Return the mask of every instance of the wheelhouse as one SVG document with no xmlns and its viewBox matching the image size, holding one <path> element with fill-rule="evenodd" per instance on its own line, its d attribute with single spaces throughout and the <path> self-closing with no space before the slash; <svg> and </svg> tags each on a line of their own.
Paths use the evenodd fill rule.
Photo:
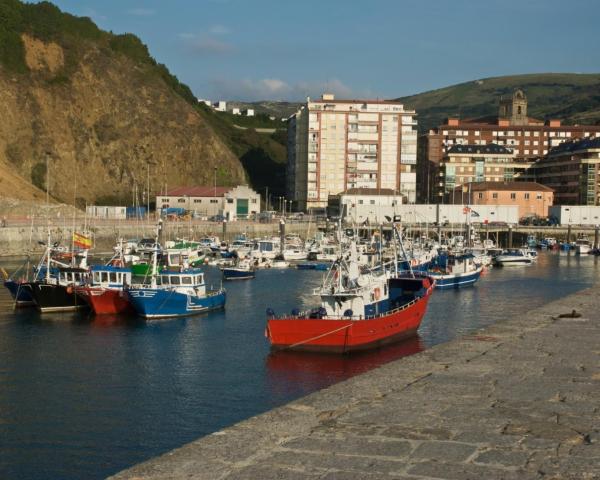
<svg viewBox="0 0 600 480">
<path fill-rule="evenodd" d="M 197 271 L 188 271 L 186 272 L 162 272 L 158 277 L 158 284 L 167 287 L 189 287 L 204 286 L 204 273 Z"/>
<path fill-rule="evenodd" d="M 73 284 L 80 284 L 84 282 L 87 278 L 87 270 L 84 269 L 72 268 L 59 269 L 58 279 L 60 284 L 66 285 Z"/>
<path fill-rule="evenodd" d="M 109 266 L 105 266 L 103 267 L 93 267 L 91 275 L 92 279 L 92 284 L 105 287 L 112 286 L 122 286 L 126 284 L 131 284 L 132 274 L 129 269 Z"/>
</svg>

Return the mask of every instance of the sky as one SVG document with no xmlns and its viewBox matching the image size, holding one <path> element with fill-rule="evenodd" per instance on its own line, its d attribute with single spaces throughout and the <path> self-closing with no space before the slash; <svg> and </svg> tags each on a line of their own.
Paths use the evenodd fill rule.
<svg viewBox="0 0 600 480">
<path fill-rule="evenodd" d="M 118 33 L 135 33 L 147 44 L 152 56 L 167 67 L 200 98 L 247 101 L 268 100 L 303 101 L 307 96 L 316 97 L 325 91 L 347 98 L 395 98 L 476 79 L 512 74 L 552 72 L 600 73 L 600 0 L 261 0 L 52 0 L 63 10 L 76 15 L 91 17 L 101 28 Z"/>
</svg>

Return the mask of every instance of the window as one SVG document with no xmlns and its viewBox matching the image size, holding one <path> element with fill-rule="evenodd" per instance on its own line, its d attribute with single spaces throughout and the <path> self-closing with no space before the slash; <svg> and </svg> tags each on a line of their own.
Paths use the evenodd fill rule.
<svg viewBox="0 0 600 480">
<path fill-rule="evenodd" d="M 117 281 L 117 276 L 116 272 L 110 272 L 110 282 L 112 283 L 116 283 Z"/>
<path fill-rule="evenodd" d="M 227 201 L 228 204 L 232 204 L 234 203 L 234 199 L 230 198 L 228 198 Z"/>
<path fill-rule="evenodd" d="M 516 193 L 512 192 L 514 193 L 511 193 L 511 200 L 515 200 L 516 198 Z"/>
<path fill-rule="evenodd" d="M 251 201 L 251 203 L 256 204 L 257 203 L 257 199 L 255 198 L 254 197 Z"/>
<path fill-rule="evenodd" d="M 202 200 L 200 199 L 194 199 L 194 203 L 202 203 Z"/>
<path fill-rule="evenodd" d="M 164 285 L 169 285 L 169 276 L 162 276 L 161 279 L 161 283 Z"/>
<path fill-rule="evenodd" d="M 370 200 L 370 204 L 373 205 L 375 204 L 375 200 Z"/>
<path fill-rule="evenodd" d="M 527 201 L 528 199 L 529 201 L 530 195 L 529 193 L 525 193 L 524 196 L 524 197 Z"/>
<path fill-rule="evenodd" d="M 480 192 L 479 191 L 478 196 L 479 199 L 483 199 L 483 194 L 484 193 Z"/>
<path fill-rule="evenodd" d="M 180 277 L 176 276 L 172 276 L 171 279 L 171 285 L 179 285 L 180 283 Z"/>
<path fill-rule="evenodd" d="M 217 204 L 218 202 L 218 200 L 216 199 L 211 199 L 210 202 L 212 204 Z"/>
<path fill-rule="evenodd" d="M 178 203 L 185 203 L 185 199 L 178 199 Z"/>
<path fill-rule="evenodd" d="M 537 193 L 536 195 L 536 199 L 539 200 L 543 199 L 542 198 L 542 194 L 541 193 Z"/>
<path fill-rule="evenodd" d="M 359 204 L 363 204 L 363 200 L 361 199 L 359 200 L 358 201 Z"/>
<path fill-rule="evenodd" d="M 190 285 L 192 284 L 192 280 L 191 277 L 186 276 L 181 278 L 182 282 L 182 284 L 186 285 Z"/>
<path fill-rule="evenodd" d="M 492 196 L 493 199 L 497 199 L 498 198 L 498 194 L 497 193 L 493 193 Z"/>
<path fill-rule="evenodd" d="M 101 281 L 105 283 L 108 282 L 108 272 L 102 272 L 101 277 Z"/>
</svg>

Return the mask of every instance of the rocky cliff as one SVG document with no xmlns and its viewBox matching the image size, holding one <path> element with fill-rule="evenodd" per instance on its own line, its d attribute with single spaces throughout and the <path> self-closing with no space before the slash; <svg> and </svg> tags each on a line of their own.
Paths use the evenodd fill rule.
<svg viewBox="0 0 600 480">
<path fill-rule="evenodd" d="M 49 3 L 25 4 L 12 0 L 0 0 L 0 40 L 5 46 L 0 45 L 0 195 L 25 199 L 44 198 L 40 191 L 46 188 L 46 165 L 49 164 L 49 186 L 51 196 L 60 201 L 81 205 L 86 202 L 132 201 L 133 194 L 137 189 L 141 201 L 149 176 L 152 196 L 168 186 L 212 183 L 216 167 L 219 184 L 230 184 L 245 181 L 246 175 L 241 163 L 215 133 L 195 106 L 191 92 L 150 57 L 145 46 L 133 35 L 115 35 L 101 31 L 89 20 L 66 15 Z M 12 42 L 11 51 L 5 47 Z"/>
</svg>

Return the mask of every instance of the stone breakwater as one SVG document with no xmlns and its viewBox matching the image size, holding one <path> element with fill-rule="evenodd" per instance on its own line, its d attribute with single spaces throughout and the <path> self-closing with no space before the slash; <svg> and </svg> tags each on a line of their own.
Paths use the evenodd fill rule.
<svg viewBox="0 0 600 480">
<path fill-rule="evenodd" d="M 166 239 L 185 238 L 200 238 L 207 235 L 214 235 L 225 240 L 232 240 L 236 235 L 245 234 L 250 238 L 279 235 L 279 222 L 263 223 L 237 222 L 227 223 L 224 231 L 222 223 L 206 222 L 189 224 L 185 222 L 167 222 L 164 227 L 164 234 Z M 47 227 L 43 225 L 32 226 L 25 224 L 14 226 L 10 225 L 6 227 L 0 227 L 0 256 L 13 256 L 42 253 L 44 248 L 37 241 L 47 241 Z M 135 224 L 135 222 L 107 222 L 102 224 L 96 224 L 90 228 L 94 241 L 95 251 L 110 251 L 120 237 L 125 239 L 155 237 L 155 226 L 151 224 Z M 53 243 L 59 240 L 61 244 L 69 246 L 71 242 L 72 226 L 66 221 L 63 226 L 51 225 L 51 235 Z M 314 235 L 316 228 L 314 224 L 302 223 L 287 223 L 286 228 L 286 233 L 300 234 L 303 238 L 308 234 Z M 83 223 L 75 225 L 78 231 L 83 231 Z"/>
<path fill-rule="evenodd" d="M 385 479 L 600 479 L 600 295 L 592 288 L 551 303 L 544 307 L 381 367 L 215 433 L 112 476 L 112 480 L 135 479 Z"/>
</svg>

